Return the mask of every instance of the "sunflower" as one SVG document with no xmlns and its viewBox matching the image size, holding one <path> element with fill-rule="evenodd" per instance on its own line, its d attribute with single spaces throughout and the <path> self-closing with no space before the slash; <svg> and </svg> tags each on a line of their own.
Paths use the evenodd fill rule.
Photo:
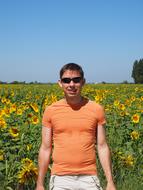
<svg viewBox="0 0 143 190">
<path fill-rule="evenodd" d="M 6 99 L 6 102 L 4 103 L 9 104 L 11 103 L 10 100 L 11 99 Z"/>
<path fill-rule="evenodd" d="M 133 166 L 134 162 L 134 159 L 132 155 L 127 155 L 129 156 L 126 156 L 124 161 L 127 166 Z"/>
<path fill-rule="evenodd" d="M 119 100 L 115 100 L 114 102 L 114 106 L 118 106 L 120 102 Z"/>
<path fill-rule="evenodd" d="M 21 108 L 18 108 L 16 112 L 18 116 L 19 115 L 22 115 L 23 112 Z"/>
<path fill-rule="evenodd" d="M 138 114 L 134 114 L 132 117 L 132 122 L 135 123 L 139 123 L 140 116 Z"/>
<path fill-rule="evenodd" d="M 4 111 L 5 110 L 0 110 L 0 117 L 1 117 L 5 114 Z"/>
<path fill-rule="evenodd" d="M 11 112 L 15 112 L 17 108 L 16 104 L 11 104 L 10 110 Z"/>
<path fill-rule="evenodd" d="M 118 114 L 122 117 L 123 117 L 127 114 L 123 111 L 122 111 Z"/>
<path fill-rule="evenodd" d="M 32 144 L 28 144 L 26 147 L 27 151 L 30 151 L 32 147 Z"/>
<path fill-rule="evenodd" d="M 125 105 L 130 106 L 131 106 L 131 101 L 128 99 L 125 100 Z"/>
<path fill-rule="evenodd" d="M 52 94 L 51 97 L 51 99 L 52 103 L 57 101 L 57 96 Z"/>
<path fill-rule="evenodd" d="M 32 113 L 28 113 L 27 116 L 28 118 L 32 118 L 33 116 L 33 114 Z"/>
<path fill-rule="evenodd" d="M 34 162 L 30 159 L 28 158 L 23 158 L 21 161 L 22 164 L 24 165 L 28 165 Z"/>
<path fill-rule="evenodd" d="M 6 128 L 7 124 L 6 126 L 6 121 L 2 118 L 0 118 L 0 128 L 2 129 Z"/>
<path fill-rule="evenodd" d="M 31 121 L 33 125 L 34 124 L 38 124 L 39 122 L 39 120 L 37 116 L 33 116 Z"/>
<path fill-rule="evenodd" d="M 13 127 L 12 126 L 9 130 L 10 135 L 13 137 L 17 137 L 19 134 L 19 132 L 17 128 Z"/>
<path fill-rule="evenodd" d="M 135 101 L 136 99 L 136 97 L 134 96 L 131 97 L 131 102 Z"/>
<path fill-rule="evenodd" d="M 4 159 L 4 151 L 2 150 L 0 150 L 0 161 L 3 161 Z"/>
<path fill-rule="evenodd" d="M 132 139 L 133 140 L 137 140 L 139 137 L 140 136 L 138 132 L 136 131 L 132 131 L 130 135 Z"/>
<path fill-rule="evenodd" d="M 124 111 L 125 109 L 125 105 L 123 104 L 119 104 L 118 106 L 120 110 Z"/>
<path fill-rule="evenodd" d="M 30 105 L 32 108 L 36 113 L 40 111 L 39 110 L 37 104 L 33 103 L 30 104 Z"/>
<path fill-rule="evenodd" d="M 2 103 L 6 103 L 6 98 L 4 97 L 2 97 L 1 100 Z"/>
<path fill-rule="evenodd" d="M 38 169 L 33 165 L 35 164 L 31 163 L 27 165 L 23 165 L 21 170 L 19 171 L 18 176 L 19 183 L 24 184 L 24 183 L 28 183 L 29 181 L 36 180 L 38 173 Z"/>
<path fill-rule="evenodd" d="M 13 90 L 12 92 L 11 90 L 11 96 L 13 97 L 15 95 Z"/>
<path fill-rule="evenodd" d="M 4 110 L 3 110 L 6 117 L 10 117 L 10 113 L 11 113 L 9 108 L 6 108 L 5 106 Z"/>
</svg>

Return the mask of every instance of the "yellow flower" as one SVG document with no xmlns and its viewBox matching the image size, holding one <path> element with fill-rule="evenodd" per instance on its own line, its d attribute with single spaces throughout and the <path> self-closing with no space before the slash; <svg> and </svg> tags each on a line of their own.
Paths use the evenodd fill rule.
<svg viewBox="0 0 143 190">
<path fill-rule="evenodd" d="M 27 104 L 25 105 L 24 106 L 24 110 L 25 110 L 29 109 L 29 105 Z"/>
<path fill-rule="evenodd" d="M 125 110 L 125 105 L 124 104 L 120 104 L 118 105 L 119 109 L 123 110 L 121 111 Z"/>
<path fill-rule="evenodd" d="M 52 94 L 51 97 L 51 99 L 52 103 L 57 101 L 57 96 Z"/>
<path fill-rule="evenodd" d="M 134 159 L 132 155 L 127 155 L 129 156 L 125 157 L 125 164 L 128 166 L 133 166 L 134 162 Z"/>
<path fill-rule="evenodd" d="M 0 118 L 0 128 L 2 129 L 6 128 L 6 121 L 2 118 Z"/>
<path fill-rule="evenodd" d="M 17 128 L 13 127 L 12 126 L 9 130 L 10 135 L 13 137 L 17 137 L 19 134 L 19 132 Z"/>
<path fill-rule="evenodd" d="M 125 105 L 130 106 L 131 105 L 131 101 L 128 99 L 125 100 Z"/>
<path fill-rule="evenodd" d="M 18 108 L 16 112 L 18 116 L 19 115 L 22 115 L 23 112 L 21 108 Z"/>
<path fill-rule="evenodd" d="M 1 97 L 1 102 L 4 103 L 6 103 L 6 98 L 4 96 L 2 99 Z"/>
<path fill-rule="evenodd" d="M 37 116 L 33 116 L 32 119 L 32 124 L 38 124 L 39 122 L 39 120 Z"/>
<path fill-rule="evenodd" d="M 98 104 L 100 101 L 100 96 L 98 95 L 95 96 L 95 100 Z"/>
<path fill-rule="evenodd" d="M 138 114 L 134 114 L 132 117 L 132 122 L 135 123 L 139 123 L 140 116 Z"/>
<path fill-rule="evenodd" d="M 0 161 L 4 160 L 4 151 L 2 150 L 0 150 Z"/>
<path fill-rule="evenodd" d="M 0 110 L 0 116 L 1 118 L 4 114 L 4 110 Z"/>
<path fill-rule="evenodd" d="M 14 91 L 11 91 L 11 95 L 13 98 L 14 94 Z"/>
<path fill-rule="evenodd" d="M 121 117 L 128 116 L 130 114 L 126 111 L 121 111 L 120 114 Z"/>
<path fill-rule="evenodd" d="M 121 117 L 123 117 L 127 114 L 123 111 L 121 111 L 120 114 Z"/>
<path fill-rule="evenodd" d="M 21 161 L 21 163 L 25 165 L 29 165 L 30 164 L 34 162 L 30 159 L 28 158 L 23 158 Z"/>
<path fill-rule="evenodd" d="M 27 116 L 28 118 L 32 118 L 33 114 L 32 113 L 28 113 Z"/>
<path fill-rule="evenodd" d="M 26 99 L 30 99 L 31 97 L 31 93 L 26 95 Z"/>
<path fill-rule="evenodd" d="M 18 175 L 19 183 L 24 184 L 24 183 L 28 183 L 29 181 L 34 179 L 35 181 L 36 179 L 38 174 L 38 170 L 33 164 L 33 163 L 28 164 L 30 165 L 23 165 L 21 171 L 19 171 Z"/>
<path fill-rule="evenodd" d="M 6 117 L 10 117 L 10 113 L 11 113 L 9 108 L 6 108 L 5 106 L 4 110 L 3 110 Z"/>
<path fill-rule="evenodd" d="M 120 100 L 115 100 L 114 102 L 114 106 L 118 106 L 120 102 L 118 101 Z"/>
<path fill-rule="evenodd" d="M 11 104 L 10 111 L 12 112 L 16 111 L 17 107 L 16 108 L 16 104 Z"/>
<path fill-rule="evenodd" d="M 136 100 L 136 97 L 134 96 L 132 96 L 131 99 L 132 102 Z"/>
<path fill-rule="evenodd" d="M 6 103 L 5 101 L 6 104 L 10 104 L 10 99 L 6 99 Z"/>
<path fill-rule="evenodd" d="M 30 105 L 35 112 L 37 113 L 39 111 L 38 107 L 35 103 L 31 103 Z"/>
<path fill-rule="evenodd" d="M 41 99 L 40 98 L 40 96 L 36 95 L 35 98 L 37 100 Z"/>
<path fill-rule="evenodd" d="M 30 145 L 29 143 L 26 147 L 28 152 L 29 151 L 30 151 L 32 147 L 31 143 Z"/>
<path fill-rule="evenodd" d="M 139 133 L 137 131 L 133 131 L 132 130 L 131 135 L 132 140 L 137 140 L 139 137 Z"/>
</svg>

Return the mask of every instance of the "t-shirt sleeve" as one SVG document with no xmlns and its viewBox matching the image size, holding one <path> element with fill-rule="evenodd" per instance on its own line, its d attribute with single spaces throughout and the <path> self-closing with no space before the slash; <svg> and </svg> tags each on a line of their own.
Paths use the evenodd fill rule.
<svg viewBox="0 0 143 190">
<path fill-rule="evenodd" d="M 97 107 L 97 123 L 100 125 L 102 125 L 106 124 L 106 119 L 105 112 L 103 106 L 99 105 Z"/>
<path fill-rule="evenodd" d="M 42 121 L 42 126 L 50 128 L 52 127 L 51 118 L 51 109 L 48 107 L 47 107 L 44 112 L 43 114 Z"/>
</svg>

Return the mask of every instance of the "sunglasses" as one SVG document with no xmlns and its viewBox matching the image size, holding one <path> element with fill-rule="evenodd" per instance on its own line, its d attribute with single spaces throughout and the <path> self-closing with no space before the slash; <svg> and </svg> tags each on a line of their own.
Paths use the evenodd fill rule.
<svg viewBox="0 0 143 190">
<path fill-rule="evenodd" d="M 67 83 L 68 84 L 72 81 L 75 83 L 80 83 L 80 82 L 82 78 L 80 77 L 76 77 L 72 78 L 61 78 L 61 80 L 63 83 Z"/>
</svg>

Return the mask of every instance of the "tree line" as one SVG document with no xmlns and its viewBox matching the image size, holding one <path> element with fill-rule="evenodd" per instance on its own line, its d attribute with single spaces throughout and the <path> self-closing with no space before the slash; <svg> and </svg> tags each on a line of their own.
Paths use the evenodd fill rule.
<svg viewBox="0 0 143 190">
<path fill-rule="evenodd" d="M 133 65 L 132 76 L 133 80 L 134 78 L 134 83 L 139 84 L 143 84 L 143 59 L 138 60 L 140 61 L 136 60 L 135 61 Z"/>
<path fill-rule="evenodd" d="M 133 66 L 131 77 L 133 78 L 135 84 L 143 84 L 143 59 L 138 60 L 140 61 L 136 60 L 134 61 Z M 40 82 L 37 82 L 37 81 L 26 83 L 25 81 L 19 82 L 21 81 L 14 81 L 9 83 L 1 81 L 0 80 L 0 84 L 44 84 Z M 128 83 L 128 81 L 124 81 L 121 83 Z M 105 81 L 104 83 L 106 83 Z"/>
</svg>

